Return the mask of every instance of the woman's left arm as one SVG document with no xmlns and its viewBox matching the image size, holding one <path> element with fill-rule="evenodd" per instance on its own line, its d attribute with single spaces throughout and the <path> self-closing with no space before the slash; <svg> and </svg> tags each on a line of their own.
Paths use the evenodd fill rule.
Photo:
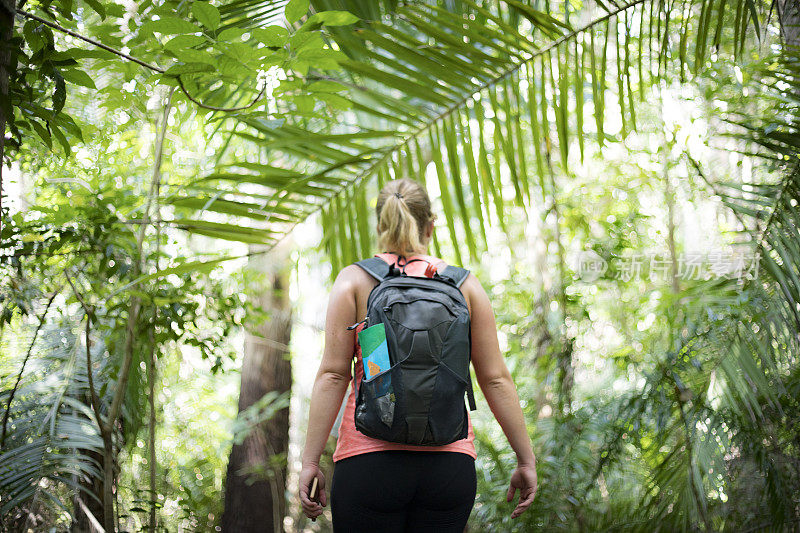
<svg viewBox="0 0 800 533">
<path fill-rule="evenodd" d="M 319 461 L 351 378 L 351 363 L 355 341 L 354 332 L 346 328 L 356 321 L 356 284 L 362 272 L 360 268 L 352 265 L 342 269 L 333 284 L 326 315 L 325 332 L 325 344 L 322 360 L 313 385 L 309 409 L 308 428 L 304 450 L 302 456 L 302 468 L 299 480 L 299 493 L 304 512 L 311 519 L 322 513 L 322 507 L 328 504 L 324 477 L 319 467 Z M 318 497 L 320 503 L 310 500 L 308 493 L 314 477 L 319 478 L 318 487 Z"/>
</svg>

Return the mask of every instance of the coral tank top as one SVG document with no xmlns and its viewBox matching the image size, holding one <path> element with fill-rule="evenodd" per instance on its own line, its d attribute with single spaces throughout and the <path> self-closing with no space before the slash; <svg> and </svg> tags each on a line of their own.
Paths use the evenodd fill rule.
<svg viewBox="0 0 800 533">
<path fill-rule="evenodd" d="M 341 424 L 339 429 L 336 447 L 332 457 L 333 462 L 349 457 L 370 452 L 386 450 L 436 451 L 447 451 L 465 453 L 475 459 L 477 455 L 474 446 L 474 440 L 475 436 L 468 409 L 468 434 L 466 438 L 441 446 L 410 445 L 386 441 L 370 437 L 357 430 L 354 423 L 356 391 L 357 385 L 364 376 L 361 352 L 357 342 L 357 333 L 363 329 L 365 324 L 361 323 L 356 330 L 354 345 L 355 375 L 351 381 Z M 443 260 L 427 255 L 414 255 L 406 259 L 425 259 L 407 264 L 406 273 L 415 276 L 424 276 L 429 263 L 439 267 L 444 265 Z M 397 258 L 396 254 L 383 253 L 377 255 L 390 263 L 394 262 Z"/>
</svg>

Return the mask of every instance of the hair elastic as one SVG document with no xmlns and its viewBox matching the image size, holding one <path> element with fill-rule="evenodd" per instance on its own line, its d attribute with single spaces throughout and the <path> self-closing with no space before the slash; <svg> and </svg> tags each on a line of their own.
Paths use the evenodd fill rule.
<svg viewBox="0 0 800 533">
<path fill-rule="evenodd" d="M 403 195 L 398 192 L 395 192 L 394 194 L 397 198 L 402 199 L 403 199 Z"/>
</svg>

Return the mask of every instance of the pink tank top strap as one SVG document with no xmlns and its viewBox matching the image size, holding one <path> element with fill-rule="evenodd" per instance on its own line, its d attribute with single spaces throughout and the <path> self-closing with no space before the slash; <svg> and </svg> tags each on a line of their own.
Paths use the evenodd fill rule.
<svg viewBox="0 0 800 533">
<path fill-rule="evenodd" d="M 447 266 L 446 262 L 439 258 L 422 254 L 416 254 L 405 257 L 402 257 L 397 254 L 386 252 L 375 254 L 390 264 L 397 264 L 398 267 L 402 268 L 404 272 L 410 275 L 432 277 L 434 270 L 441 272 L 442 269 Z"/>
</svg>

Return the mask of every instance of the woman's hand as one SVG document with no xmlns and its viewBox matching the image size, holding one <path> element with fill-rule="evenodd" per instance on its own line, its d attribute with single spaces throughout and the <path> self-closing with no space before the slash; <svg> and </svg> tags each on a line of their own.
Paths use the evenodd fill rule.
<svg viewBox="0 0 800 533">
<path fill-rule="evenodd" d="M 304 465 L 299 475 L 299 494 L 304 514 L 309 518 L 314 519 L 323 513 L 323 507 L 327 505 L 327 496 L 325 490 L 325 478 L 319 466 L 315 464 Z M 315 498 L 318 502 L 310 499 L 309 495 L 314 477 L 318 478 L 318 483 Z"/>
<path fill-rule="evenodd" d="M 511 502 L 517 489 L 520 489 L 520 498 L 519 502 L 511 515 L 512 518 L 516 518 L 522 514 L 530 505 L 533 501 L 537 491 L 538 482 L 535 463 L 531 464 L 519 464 L 511 476 L 510 485 L 507 494 L 507 501 Z"/>
</svg>

